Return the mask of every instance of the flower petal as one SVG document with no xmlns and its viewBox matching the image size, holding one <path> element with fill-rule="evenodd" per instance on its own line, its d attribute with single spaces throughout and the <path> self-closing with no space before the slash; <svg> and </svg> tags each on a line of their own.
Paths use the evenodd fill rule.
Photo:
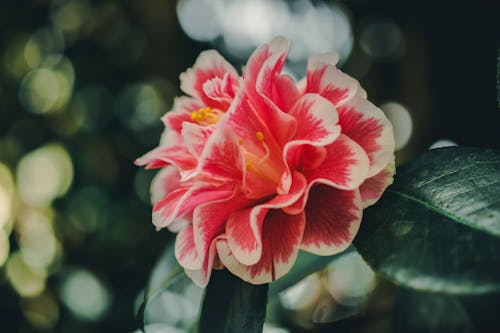
<svg viewBox="0 0 500 333">
<path fill-rule="evenodd" d="M 338 69 L 333 64 L 325 63 L 325 59 L 321 57 L 311 57 L 309 59 L 307 72 L 306 76 L 307 80 L 305 91 L 305 93 L 318 93 L 338 107 L 350 99 L 356 94 L 358 86 L 358 82 Z"/>
<path fill-rule="evenodd" d="M 145 166 L 146 169 L 154 169 L 163 167 L 171 164 L 174 165 L 181 170 L 189 170 L 195 168 L 197 164 L 196 160 L 187 149 L 185 146 L 178 144 L 171 146 L 160 146 L 156 148 L 135 160 L 134 164 L 141 166 Z"/>
<path fill-rule="evenodd" d="M 330 185 L 339 189 L 350 190 L 358 187 L 366 178 L 368 170 L 368 159 L 364 151 L 352 140 L 348 137 L 342 134 L 336 141 L 326 147 L 326 157 L 321 165 L 314 169 L 304 170 L 303 172 L 309 182 L 318 182 Z"/>
<path fill-rule="evenodd" d="M 224 79 L 226 72 L 231 78 L 231 82 L 237 84 L 238 82 L 238 74 L 231 64 L 224 59 L 216 50 L 208 50 L 200 53 L 193 67 L 180 75 L 181 89 L 187 94 L 200 99 L 205 104 L 211 107 L 222 109 L 220 103 L 206 95 L 203 86 L 206 82 L 214 78 Z"/>
<path fill-rule="evenodd" d="M 301 141 L 301 143 L 305 143 L 318 146 L 326 145 L 334 141 L 340 133 L 340 128 L 338 125 L 338 115 L 334 105 L 324 98 L 317 94 L 305 94 L 295 104 L 289 112 L 297 121 L 300 125 L 297 129 L 292 142 Z"/>
<path fill-rule="evenodd" d="M 293 116 L 300 125 L 297 130 L 292 141 L 286 143 L 283 149 L 283 157 L 286 162 L 286 170 L 281 179 L 278 191 L 281 193 L 287 193 L 291 183 L 291 170 L 302 167 L 308 161 L 302 162 L 302 157 L 307 157 L 308 152 L 321 159 L 321 152 L 316 149 L 305 148 L 302 146 L 313 146 L 318 147 L 327 145 L 333 142 L 339 135 L 342 129 L 337 125 L 338 117 L 336 110 L 332 103 L 317 94 L 306 94 L 294 105 L 289 114 Z M 318 154 L 313 153 L 318 152 Z"/>
<path fill-rule="evenodd" d="M 161 169 L 155 176 L 152 181 L 150 190 L 151 194 L 151 201 L 153 204 L 161 199 L 171 192 L 179 187 L 180 179 L 180 175 L 177 168 L 171 165 L 169 165 Z"/>
<path fill-rule="evenodd" d="M 194 157 L 199 158 L 210 136 L 214 130 L 214 126 L 204 126 L 189 122 L 184 122 L 182 126 L 182 132 L 183 142 L 187 149 Z"/>
<path fill-rule="evenodd" d="M 358 190 L 348 191 L 339 190 L 328 186 L 320 184 L 313 187 L 310 192 L 306 208 L 306 216 L 307 222 L 302 240 L 301 249 L 318 255 L 332 255 L 340 252 L 346 249 L 352 241 L 358 231 L 362 215 L 362 201 Z"/>
<path fill-rule="evenodd" d="M 222 262 L 231 272 L 244 280 L 253 284 L 260 284 L 272 282 L 284 275 L 290 270 L 294 263 L 298 253 L 298 249 L 302 239 L 305 223 L 305 214 L 289 215 L 280 210 L 270 210 L 263 221 L 262 232 L 262 254 L 260 259 L 256 264 L 248 266 L 238 261 L 232 252 L 227 240 L 222 239 L 217 242 L 217 251 Z"/>
<path fill-rule="evenodd" d="M 367 100 L 359 96 L 354 96 L 346 105 L 338 108 L 339 116 L 339 122 L 342 128 L 342 133 L 348 136 L 361 146 L 368 156 L 370 163 L 370 169 L 368 173 L 368 177 L 378 174 L 393 158 L 395 144 L 394 139 L 392 125 L 382 111 Z"/>
<path fill-rule="evenodd" d="M 202 288 L 206 287 L 208 283 L 213 269 L 221 269 L 220 264 L 217 257 L 216 244 L 217 240 L 220 236 L 211 241 L 208 252 L 203 261 L 201 268 L 197 269 L 193 269 L 185 268 L 186 275 L 197 285 Z"/>
<path fill-rule="evenodd" d="M 238 138 L 230 127 L 225 124 L 221 123 L 209 138 L 200 157 L 200 161 L 196 172 L 189 176 L 192 177 L 200 173 L 204 173 L 214 179 L 223 180 L 229 179 L 238 182 L 242 182 L 244 160 L 242 155 L 240 146 L 238 142 Z"/>
<path fill-rule="evenodd" d="M 382 171 L 381 170 L 378 174 L 367 179 L 361 184 L 359 188 L 364 205 L 364 209 L 365 208 L 377 202 L 385 190 L 389 185 L 393 183 L 393 178 L 395 171 L 395 164 L 393 159 Z"/>
<path fill-rule="evenodd" d="M 180 231 L 176 238 L 175 243 L 175 256 L 178 261 L 180 265 L 187 269 L 196 270 L 201 268 L 201 264 L 197 250 L 194 241 L 193 225 L 190 225 Z"/>
<path fill-rule="evenodd" d="M 186 122 L 193 122 L 191 118 L 191 114 L 197 111 L 205 106 L 197 99 L 185 96 L 175 98 L 172 110 L 167 112 L 162 118 L 162 120 L 167 128 L 169 128 L 179 133 L 181 132 L 183 123 Z"/>
<path fill-rule="evenodd" d="M 293 178 L 292 187 L 288 194 L 278 195 L 264 203 L 250 208 L 246 208 L 230 215 L 226 225 L 226 235 L 228 244 L 237 260 L 246 265 L 251 265 L 255 264 L 260 260 L 262 253 L 262 225 L 264 218 L 270 209 L 279 209 L 290 205 L 300 198 L 306 188 L 306 181 L 303 175 L 294 171 Z"/>
<path fill-rule="evenodd" d="M 248 199 L 245 198 L 235 189 L 230 196 L 217 200 L 213 200 L 197 206 L 194 210 L 193 215 L 193 223 L 194 241 L 198 255 L 199 264 L 202 268 L 202 263 L 206 261 L 213 240 L 224 232 L 225 224 L 230 214 L 240 209 L 248 203 Z"/>
<path fill-rule="evenodd" d="M 226 110 L 229 106 L 235 95 L 234 86 L 237 86 L 238 82 L 233 81 L 237 79 L 229 73 L 225 73 L 224 78 L 215 77 L 205 82 L 202 87 L 205 94 L 208 98 L 220 104 L 218 108 L 222 110 Z"/>
<path fill-rule="evenodd" d="M 181 218 L 193 210 L 193 209 L 201 204 L 211 201 L 226 198 L 231 195 L 232 189 L 204 185 L 201 184 L 196 186 L 180 188 L 172 192 L 156 203 L 153 207 L 153 224 L 158 228 L 163 228 L 169 226 L 176 218 Z"/>
</svg>

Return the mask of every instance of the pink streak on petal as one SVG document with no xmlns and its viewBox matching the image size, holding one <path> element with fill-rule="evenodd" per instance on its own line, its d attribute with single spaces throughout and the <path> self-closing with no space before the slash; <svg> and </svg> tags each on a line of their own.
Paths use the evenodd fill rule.
<svg viewBox="0 0 500 333">
<path fill-rule="evenodd" d="M 147 153 L 135 161 L 136 165 L 145 166 L 146 169 L 154 169 L 163 167 L 172 164 L 182 170 L 189 170 L 195 168 L 197 164 L 196 160 L 183 145 L 175 145 L 173 146 L 161 146 Z"/>
<path fill-rule="evenodd" d="M 206 261 L 205 260 L 213 240 L 224 232 L 225 225 L 226 221 L 231 213 L 236 211 L 249 204 L 249 200 L 243 197 L 235 188 L 232 195 L 223 199 L 210 201 L 196 207 L 193 214 L 194 240 L 200 260 Z"/>
<path fill-rule="evenodd" d="M 194 123 L 186 122 L 182 126 L 182 132 L 183 141 L 188 150 L 194 157 L 199 158 L 210 136 L 214 130 L 214 126 L 202 126 Z"/>
<path fill-rule="evenodd" d="M 179 133 L 181 132 L 183 123 L 186 122 L 193 122 L 190 115 L 194 112 L 205 106 L 197 99 L 185 96 L 175 98 L 172 110 L 167 112 L 162 118 L 163 121 L 166 126 L 167 127 Z"/>
<path fill-rule="evenodd" d="M 198 172 L 201 172 L 215 179 L 222 179 L 231 180 L 237 182 L 241 182 L 243 178 L 243 168 L 244 162 L 240 147 L 238 142 L 238 138 L 230 127 L 221 123 L 209 138 L 201 155 L 198 168 Z M 192 176 L 196 175 L 195 172 Z"/>
<path fill-rule="evenodd" d="M 304 231 L 305 221 L 305 214 L 289 215 L 284 213 L 280 210 L 270 210 L 267 215 L 263 223 L 262 238 L 262 255 L 259 261 L 255 265 L 247 266 L 238 261 L 232 252 L 226 240 L 217 241 L 217 249 L 221 260 L 230 271 L 244 280 L 253 284 L 261 284 L 271 282 L 286 274 L 292 267 L 296 259 Z"/>
<path fill-rule="evenodd" d="M 153 179 L 151 183 L 151 200 L 153 204 L 155 203 L 168 194 L 179 187 L 180 179 L 180 175 L 177 168 L 171 165 L 165 167 L 158 172 Z"/>
<path fill-rule="evenodd" d="M 201 204 L 222 198 L 226 198 L 232 194 L 232 189 L 216 188 L 213 186 L 196 185 L 189 188 L 179 188 L 157 202 L 153 207 L 153 224 L 158 228 L 168 227 L 175 219 L 183 217 Z"/>
<path fill-rule="evenodd" d="M 376 175 L 392 160 L 395 144 L 393 135 L 392 126 L 381 110 L 368 101 L 358 96 L 354 96 L 349 103 L 339 108 L 339 122 L 342 128 L 342 132 L 359 144 L 364 150 L 368 156 L 370 163 L 369 177 Z"/>
<path fill-rule="evenodd" d="M 229 245 L 237 259 L 242 263 L 246 265 L 252 265 L 258 262 L 262 254 L 262 223 L 269 209 L 279 209 L 290 205 L 300 198 L 306 188 L 306 181 L 303 175 L 294 171 L 292 186 L 289 193 L 284 195 L 278 195 L 264 203 L 250 208 L 246 208 L 230 215 L 227 222 L 226 229 L 226 234 Z"/>
<path fill-rule="evenodd" d="M 306 216 L 307 222 L 302 242 L 301 249 L 319 255 L 332 255 L 341 252 L 347 248 L 357 233 L 362 216 L 362 201 L 358 190 L 348 191 L 339 190 L 325 185 L 316 185 L 311 189 L 306 208 Z"/>
<path fill-rule="evenodd" d="M 201 52 L 193 67 L 180 75 L 181 89 L 187 94 L 200 99 L 204 104 L 215 108 L 222 109 L 223 105 L 207 96 L 203 89 L 203 84 L 207 81 L 217 77 L 223 79 L 227 72 L 232 78 L 232 82 L 236 84 L 238 83 L 238 74 L 234 68 L 215 50 L 206 50 L 208 51 Z"/>
<path fill-rule="evenodd" d="M 175 245 L 175 256 L 181 266 L 185 268 L 193 270 L 200 269 L 203 263 L 199 260 L 199 256 L 194 242 L 193 226 L 190 225 L 180 231 L 176 238 Z"/>
<path fill-rule="evenodd" d="M 343 104 L 353 97 L 357 93 L 358 84 L 356 80 L 345 74 L 334 66 L 332 65 L 323 63 L 313 58 L 311 58 L 308 66 L 308 70 L 306 75 L 307 79 L 307 83 L 305 93 L 317 93 L 330 101 L 337 107 Z"/>
<path fill-rule="evenodd" d="M 393 183 L 393 176 L 395 172 L 395 168 L 394 161 L 392 161 L 380 172 L 376 175 L 367 179 L 361 184 L 359 188 L 361 195 L 361 197 L 364 203 L 364 208 L 372 205 L 377 202 L 385 190 L 389 185 Z"/>
<path fill-rule="evenodd" d="M 368 159 L 365 153 L 361 147 L 348 137 L 342 134 L 336 141 L 326 147 L 326 157 L 322 164 L 316 168 L 311 170 L 303 170 L 304 174 L 310 183 L 320 182 L 340 189 L 349 190 L 356 188 L 365 180 L 368 172 Z"/>
</svg>

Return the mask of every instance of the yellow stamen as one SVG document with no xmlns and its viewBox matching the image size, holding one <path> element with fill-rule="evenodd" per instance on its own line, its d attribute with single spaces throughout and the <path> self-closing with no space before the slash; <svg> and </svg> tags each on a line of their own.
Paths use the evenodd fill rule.
<svg viewBox="0 0 500 333">
<path fill-rule="evenodd" d="M 243 143 L 243 141 L 240 137 L 238 140 L 239 145 L 242 145 Z"/>
<path fill-rule="evenodd" d="M 264 134 L 262 132 L 258 131 L 256 133 L 257 138 L 259 141 L 263 141 L 264 139 Z"/>
<path fill-rule="evenodd" d="M 252 169 L 253 165 L 249 162 L 247 162 L 246 165 L 246 169 L 248 170 Z"/>
</svg>

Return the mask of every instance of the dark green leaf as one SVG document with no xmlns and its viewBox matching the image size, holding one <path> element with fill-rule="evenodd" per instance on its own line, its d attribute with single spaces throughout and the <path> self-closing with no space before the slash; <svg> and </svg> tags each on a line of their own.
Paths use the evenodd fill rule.
<svg viewBox="0 0 500 333">
<path fill-rule="evenodd" d="M 266 310 L 268 285 L 252 285 L 231 274 L 227 269 L 217 271 L 213 271 L 210 281 L 206 289 L 206 293 L 201 313 L 199 325 L 199 333 L 230 333 L 234 332 L 243 333 L 262 333 Z"/>
<path fill-rule="evenodd" d="M 305 252 L 300 251 L 296 261 L 290 271 L 285 275 L 279 279 L 271 283 L 269 289 L 269 297 L 272 297 L 292 286 L 309 275 L 323 268 L 336 259 L 355 250 L 354 246 L 349 246 L 346 250 L 338 254 L 330 256 L 320 256 Z"/>
<path fill-rule="evenodd" d="M 500 48 L 498 52 L 497 65 L 497 100 L 498 106 L 500 109 Z"/>
<path fill-rule="evenodd" d="M 363 222 L 359 233 L 355 240 L 355 245 L 367 262 L 384 275 L 397 283 L 416 289 L 461 294 L 476 294 L 500 290 L 500 151 L 475 148 L 455 147 L 428 151 L 409 163 L 398 169 L 394 184 L 386 192 L 378 203 L 366 210 Z"/>
</svg>

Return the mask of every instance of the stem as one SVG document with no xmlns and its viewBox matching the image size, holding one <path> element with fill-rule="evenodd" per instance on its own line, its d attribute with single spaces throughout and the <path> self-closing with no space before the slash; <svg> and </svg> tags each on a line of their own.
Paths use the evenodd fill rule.
<svg viewBox="0 0 500 333">
<path fill-rule="evenodd" d="M 209 285 L 207 287 L 205 297 L 203 303 L 199 324 L 199 333 L 211 333 L 215 332 L 226 333 L 236 332 L 247 333 L 258 333 L 262 332 L 266 311 L 268 285 L 252 285 L 231 274 L 227 269 L 217 271 L 213 271 Z"/>
</svg>

